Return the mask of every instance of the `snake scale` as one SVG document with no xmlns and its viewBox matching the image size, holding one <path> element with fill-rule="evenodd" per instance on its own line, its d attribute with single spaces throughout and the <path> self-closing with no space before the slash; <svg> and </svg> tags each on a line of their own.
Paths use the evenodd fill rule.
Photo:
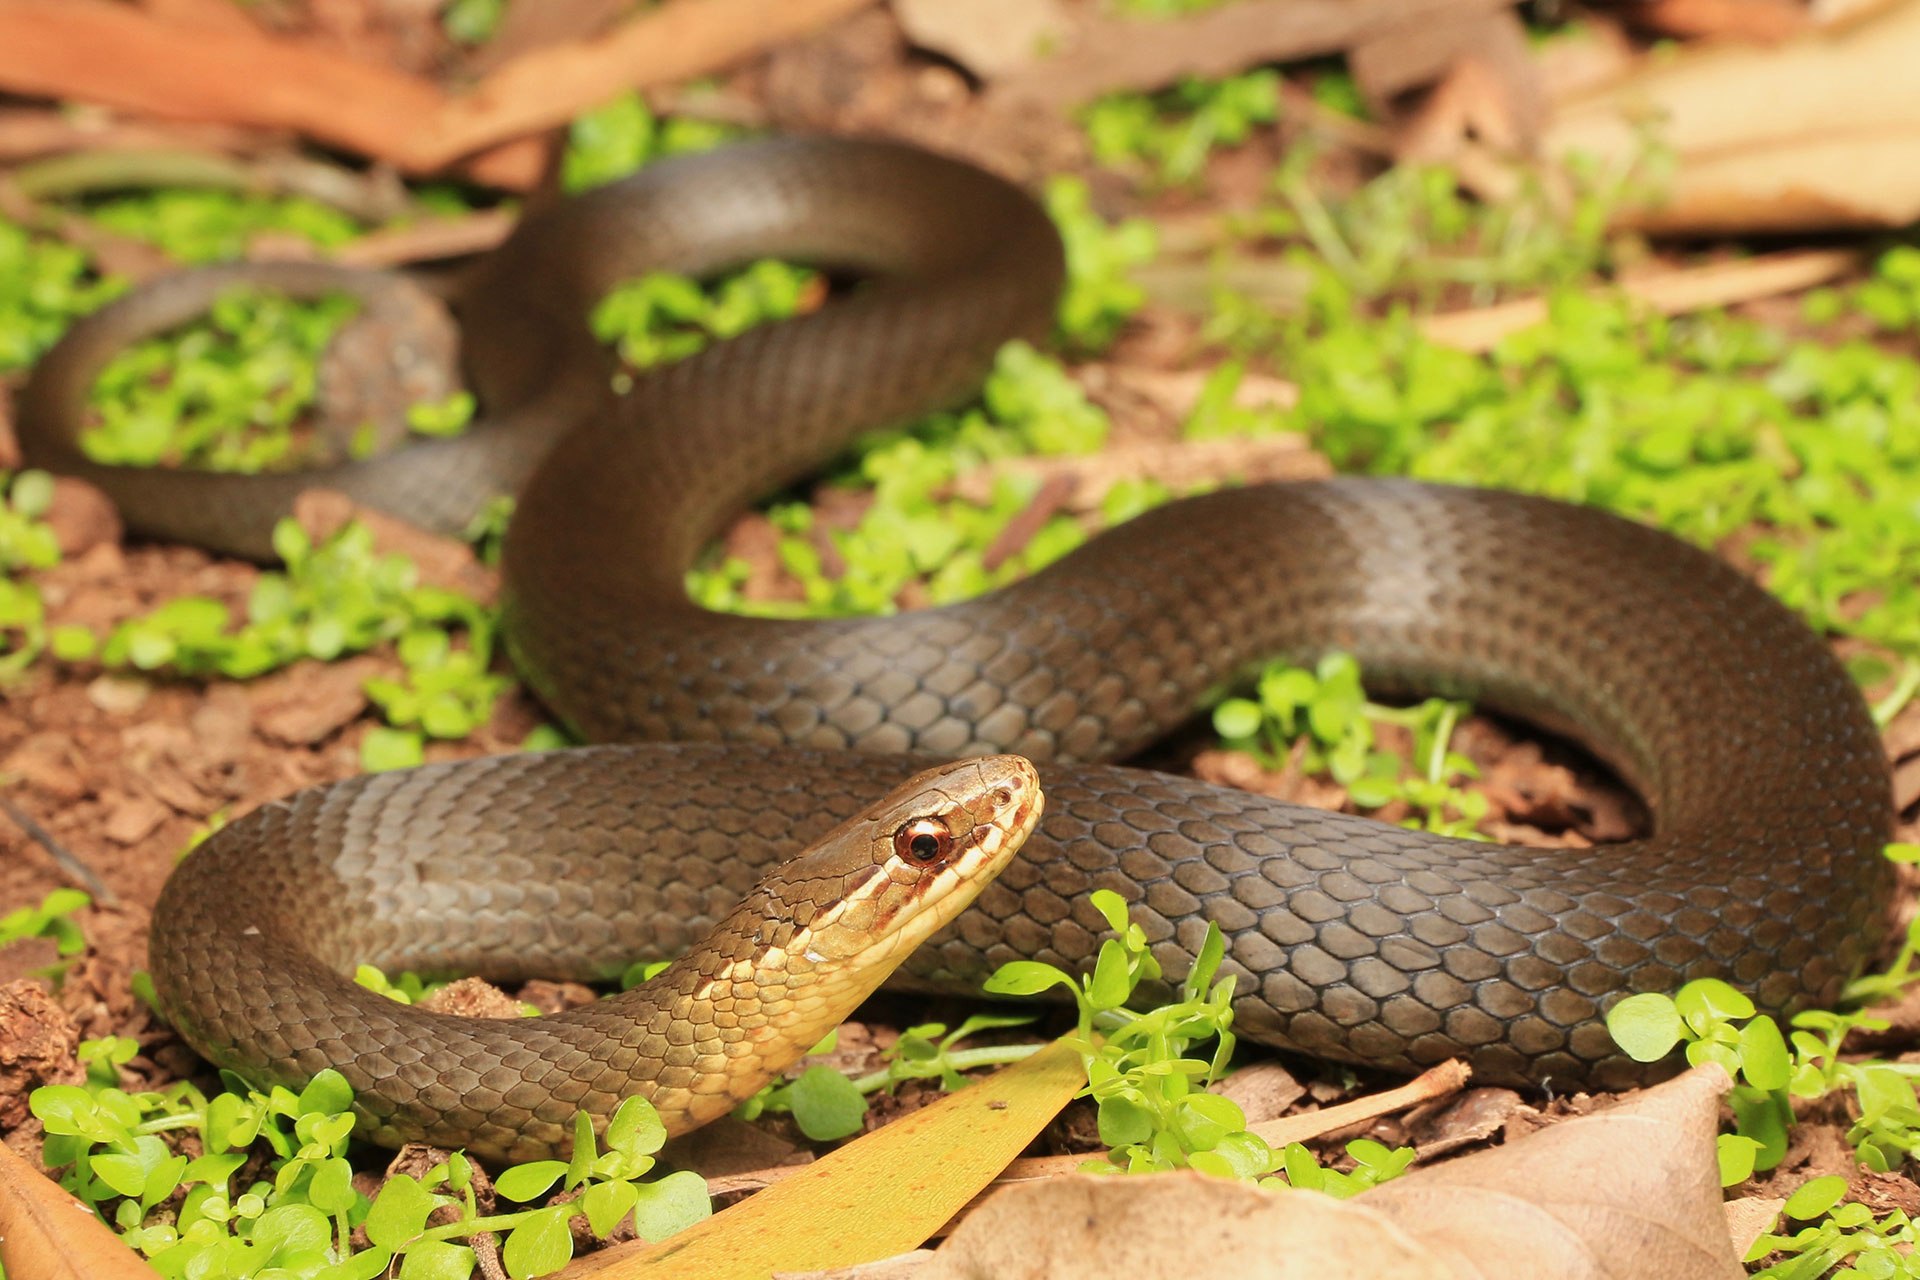
<svg viewBox="0 0 1920 1280">
<path fill-rule="evenodd" d="M 692 946 L 776 861 L 889 794 L 912 763 L 1002 751 L 1040 763 L 1047 813 L 1021 857 L 904 966 L 904 983 L 962 989 L 1010 957 L 1089 965 L 1104 927 L 1085 896 L 1101 886 L 1124 896 L 1171 979 L 1185 972 L 1210 920 L 1225 931 L 1240 1033 L 1312 1055 L 1409 1071 L 1464 1055 L 1482 1081 L 1618 1087 L 1646 1077 L 1613 1046 L 1601 1018 L 1614 998 L 1720 974 L 1775 1010 L 1832 999 L 1885 934 L 1891 799 L 1884 754 L 1862 698 L 1820 637 L 1725 562 L 1656 531 L 1593 509 L 1514 494 L 1369 478 L 1240 488 L 1168 504 L 1111 531 L 1029 579 L 967 603 L 887 617 L 781 621 L 709 614 L 687 600 L 683 573 L 732 512 L 828 460 L 854 434 L 960 401 L 976 388 L 1003 340 L 1044 335 L 1063 278 L 1062 247 L 1045 215 L 1020 191 L 971 167 L 892 143 L 788 138 L 678 160 L 531 214 L 458 288 L 467 375 L 485 410 L 470 434 L 300 476 L 246 477 L 96 467 L 71 445 L 91 378 L 125 340 L 184 320 L 238 278 L 300 292 L 363 287 L 358 274 L 318 266 L 236 267 L 164 279 L 77 327 L 38 369 L 20 407 L 28 456 L 101 483 L 138 530 L 256 556 L 296 490 L 321 483 L 435 527 L 458 527 L 488 491 L 520 492 L 505 550 L 505 627 L 516 664 L 551 709 L 600 746 L 363 778 L 262 809 L 185 861 L 160 900 L 151 946 L 166 1013 L 215 1060 L 278 1079 L 337 1064 L 382 1117 L 430 1114 L 416 1129 L 522 1155 L 553 1135 L 542 1102 L 613 1055 L 623 1034 L 598 1020 L 564 1064 L 511 1026 L 404 1011 L 328 972 L 353 963 L 495 975 L 604 976 L 631 957 Z M 1596 849 L 1538 849 L 1451 839 L 1114 764 L 1165 735 L 1265 659 L 1310 660 L 1332 649 L 1355 654 L 1376 689 L 1454 694 L 1578 738 L 1641 792 L 1654 818 L 1648 838 Z M 804 260 L 862 281 L 811 315 L 752 331 L 610 393 L 609 364 L 582 318 L 611 283 L 649 269 L 708 274 L 764 255 Z"/>
</svg>

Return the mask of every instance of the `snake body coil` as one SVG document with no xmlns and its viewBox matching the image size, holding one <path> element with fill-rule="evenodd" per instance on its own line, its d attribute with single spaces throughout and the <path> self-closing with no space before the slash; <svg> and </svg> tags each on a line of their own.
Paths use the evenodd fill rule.
<svg viewBox="0 0 1920 1280">
<path fill-rule="evenodd" d="M 1084 895 L 1099 886 L 1121 893 L 1176 981 L 1212 920 L 1225 931 L 1243 1035 L 1318 1055 L 1409 1070 L 1464 1054 L 1484 1081 L 1622 1086 L 1646 1073 L 1615 1050 L 1600 1018 L 1612 999 L 1712 973 L 1730 978 L 1772 1009 L 1832 999 L 1884 934 L 1890 791 L 1881 745 L 1859 694 L 1818 636 L 1729 566 L 1668 536 L 1594 510 L 1510 494 L 1368 479 L 1247 488 L 1174 503 L 1127 523 L 1024 582 L 964 604 L 894 617 L 782 622 L 709 614 L 685 598 L 683 572 L 728 514 L 828 458 L 849 436 L 964 397 L 1005 338 L 1043 333 L 1061 277 L 1060 244 L 1024 195 L 968 167 L 878 142 L 781 141 L 676 162 L 528 218 L 461 295 L 467 363 L 489 418 L 470 438 L 327 471 L 317 481 L 444 526 L 545 454 L 522 495 L 506 548 L 507 627 L 517 664 L 545 701 L 588 737 L 661 743 L 481 762 L 354 783 L 231 826 L 173 877 L 156 918 L 153 967 L 169 1014 L 197 1044 L 216 1014 L 233 1034 L 224 1059 L 282 1073 L 306 1066 L 269 1037 L 245 1037 L 289 952 L 191 941 L 208 914 L 246 915 L 282 857 L 324 888 L 297 897 L 304 937 L 323 932 L 327 956 L 482 973 L 602 973 L 635 954 L 692 944 L 775 858 L 876 800 L 903 771 L 886 753 L 941 757 L 1011 750 L 1041 762 L 1049 812 L 1025 852 L 967 913 L 907 962 L 909 981 L 963 985 L 1016 956 L 1087 966 L 1104 927 Z M 1532 849 L 1455 840 L 1094 761 L 1126 756 L 1190 718 L 1207 697 L 1273 656 L 1306 661 L 1335 648 L 1353 653 L 1381 689 L 1445 691 L 1577 736 L 1639 788 L 1655 818 L 1650 838 L 1598 849 Z M 754 331 L 643 379 L 617 403 L 582 315 L 611 282 L 646 269 L 709 271 L 764 254 L 801 258 L 868 277 L 863 288 L 803 319 Z M 142 529 L 262 555 L 271 518 L 311 476 L 260 482 L 92 467 L 68 445 L 92 370 L 143 323 L 141 295 L 76 331 L 40 368 L 22 406 L 29 454 L 102 482 Z M 474 1025 L 457 1046 L 414 1060 L 396 1034 L 341 1038 L 380 1106 L 415 1105 L 427 1074 L 508 1072 L 527 1100 L 565 1075 Z M 361 1021 L 380 997 L 333 989 L 298 1014 L 316 1038 Z M 219 990 L 223 969 L 252 975 L 239 997 Z M 293 921 L 255 911 L 263 938 Z"/>
</svg>

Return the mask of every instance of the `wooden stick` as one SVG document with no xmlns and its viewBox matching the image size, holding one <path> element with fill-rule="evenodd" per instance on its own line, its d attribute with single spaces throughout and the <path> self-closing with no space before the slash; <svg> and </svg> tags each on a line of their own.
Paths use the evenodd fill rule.
<svg viewBox="0 0 1920 1280">
<path fill-rule="evenodd" d="M 1705 266 L 1673 269 L 1624 280 L 1620 287 L 1629 296 L 1647 303 L 1662 314 L 1680 314 L 1807 289 L 1845 275 L 1862 262 L 1859 252 L 1843 249 L 1789 251 Z M 1420 322 L 1423 334 L 1435 342 L 1473 352 L 1488 351 L 1506 335 L 1542 322 L 1549 316 L 1547 299 L 1533 296 L 1485 308 L 1433 315 Z"/>
</svg>

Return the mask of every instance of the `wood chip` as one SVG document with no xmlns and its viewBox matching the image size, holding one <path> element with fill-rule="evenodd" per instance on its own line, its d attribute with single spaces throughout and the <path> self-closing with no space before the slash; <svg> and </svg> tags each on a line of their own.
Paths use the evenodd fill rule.
<svg viewBox="0 0 1920 1280">
<path fill-rule="evenodd" d="M 1482 1141 L 1502 1131 L 1511 1117 L 1526 1106 L 1519 1094 L 1509 1088 L 1473 1088 L 1431 1112 L 1411 1128 L 1420 1157 L 1424 1161 L 1458 1148 Z"/>
<path fill-rule="evenodd" d="M 46 1084 L 79 1084 L 86 1076 L 74 1055 L 80 1038 L 78 1028 L 40 982 L 25 978 L 0 986 L 0 1130 L 14 1130 L 30 1117 L 26 1099 L 33 1089 Z"/>
<path fill-rule="evenodd" d="M 1160 89 L 1186 76 L 1217 77 L 1262 64 L 1342 52 L 1391 25 L 1453 17 L 1466 9 L 1504 8 L 1511 0 L 1244 0 L 1179 18 L 1147 20 L 1104 15 L 1092 5 L 1080 9 L 1081 22 L 1062 52 L 992 86 L 988 101 L 1027 102 L 1055 109 L 1069 108 L 1109 92 Z"/>
<path fill-rule="evenodd" d="M 1305 1095 L 1305 1088 L 1286 1068 L 1275 1062 L 1258 1062 L 1231 1073 L 1210 1087 L 1209 1091 L 1228 1098 L 1239 1105 L 1249 1124 L 1277 1118 Z"/>
<path fill-rule="evenodd" d="M 488 982 L 476 977 L 466 977 L 450 983 L 419 1002 L 418 1008 L 459 1016 L 507 1020 L 523 1017 L 519 1002 Z"/>
<path fill-rule="evenodd" d="M 283 746 L 306 746 L 321 743 L 357 718 L 369 704 L 362 687 L 369 677 L 385 672 L 387 666 L 375 657 L 364 655 L 338 662 L 304 661 L 249 683 L 246 692 L 255 725 L 262 736 Z"/>
</svg>

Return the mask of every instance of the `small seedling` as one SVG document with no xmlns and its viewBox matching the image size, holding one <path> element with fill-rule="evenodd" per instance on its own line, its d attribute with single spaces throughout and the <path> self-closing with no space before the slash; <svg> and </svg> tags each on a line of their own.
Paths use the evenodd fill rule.
<svg viewBox="0 0 1920 1280">
<path fill-rule="evenodd" d="M 666 1133 L 651 1105 L 636 1097 L 620 1104 L 599 1136 L 585 1115 L 577 1116 L 571 1161 L 540 1161 L 507 1168 L 494 1182 L 501 1197 L 525 1203 L 544 1198 L 557 1184 L 576 1195 L 559 1203 L 481 1215 L 470 1161 L 457 1152 L 421 1176 L 396 1175 L 371 1200 L 355 1187 L 345 1151 L 354 1123 L 351 1091 L 338 1073 L 324 1070 L 298 1094 L 279 1086 L 263 1093 L 228 1078 L 229 1091 L 208 1098 L 186 1081 L 157 1092 L 127 1093 L 118 1087 L 118 1068 L 138 1050 L 135 1041 L 115 1037 L 81 1046 L 90 1073 L 86 1086 L 45 1086 L 33 1091 L 29 1104 L 48 1132 L 43 1157 L 65 1188 L 88 1204 L 163 1275 L 215 1280 L 267 1277 L 372 1280 L 397 1264 L 402 1277 L 468 1276 L 474 1265 L 472 1250 L 457 1242 L 484 1230 L 503 1236 L 502 1260 L 514 1280 L 555 1272 L 572 1257 L 574 1218 L 602 1238 L 631 1212 L 641 1237 L 658 1240 L 710 1213 L 703 1179 L 683 1172 L 644 1182 Z M 199 1155 L 175 1153 L 166 1135 L 189 1131 L 197 1135 Z M 428 1225 L 428 1216 L 446 1205 L 457 1211 L 452 1220 Z M 354 1230 L 364 1229 L 368 1247 L 352 1250 Z"/>
<path fill-rule="evenodd" d="M 1479 769 L 1471 760 L 1449 748 L 1453 732 L 1468 708 L 1466 703 L 1434 698 L 1408 708 L 1384 707 L 1365 698 L 1359 666 L 1349 654 L 1327 654 L 1313 671 L 1283 663 L 1270 664 L 1257 679 L 1255 698 L 1231 697 L 1214 707 L 1213 725 L 1226 747 L 1249 752 L 1271 769 L 1283 766 L 1298 749 L 1303 770 L 1330 773 L 1360 809 L 1377 809 L 1399 800 L 1418 814 L 1404 825 L 1462 838 L 1481 838 L 1474 829 L 1489 811 L 1485 795 L 1458 787 L 1453 780 L 1477 778 Z M 1412 776 L 1398 753 L 1377 748 L 1376 726 L 1386 723 L 1405 727 L 1414 737 Z"/>
</svg>

